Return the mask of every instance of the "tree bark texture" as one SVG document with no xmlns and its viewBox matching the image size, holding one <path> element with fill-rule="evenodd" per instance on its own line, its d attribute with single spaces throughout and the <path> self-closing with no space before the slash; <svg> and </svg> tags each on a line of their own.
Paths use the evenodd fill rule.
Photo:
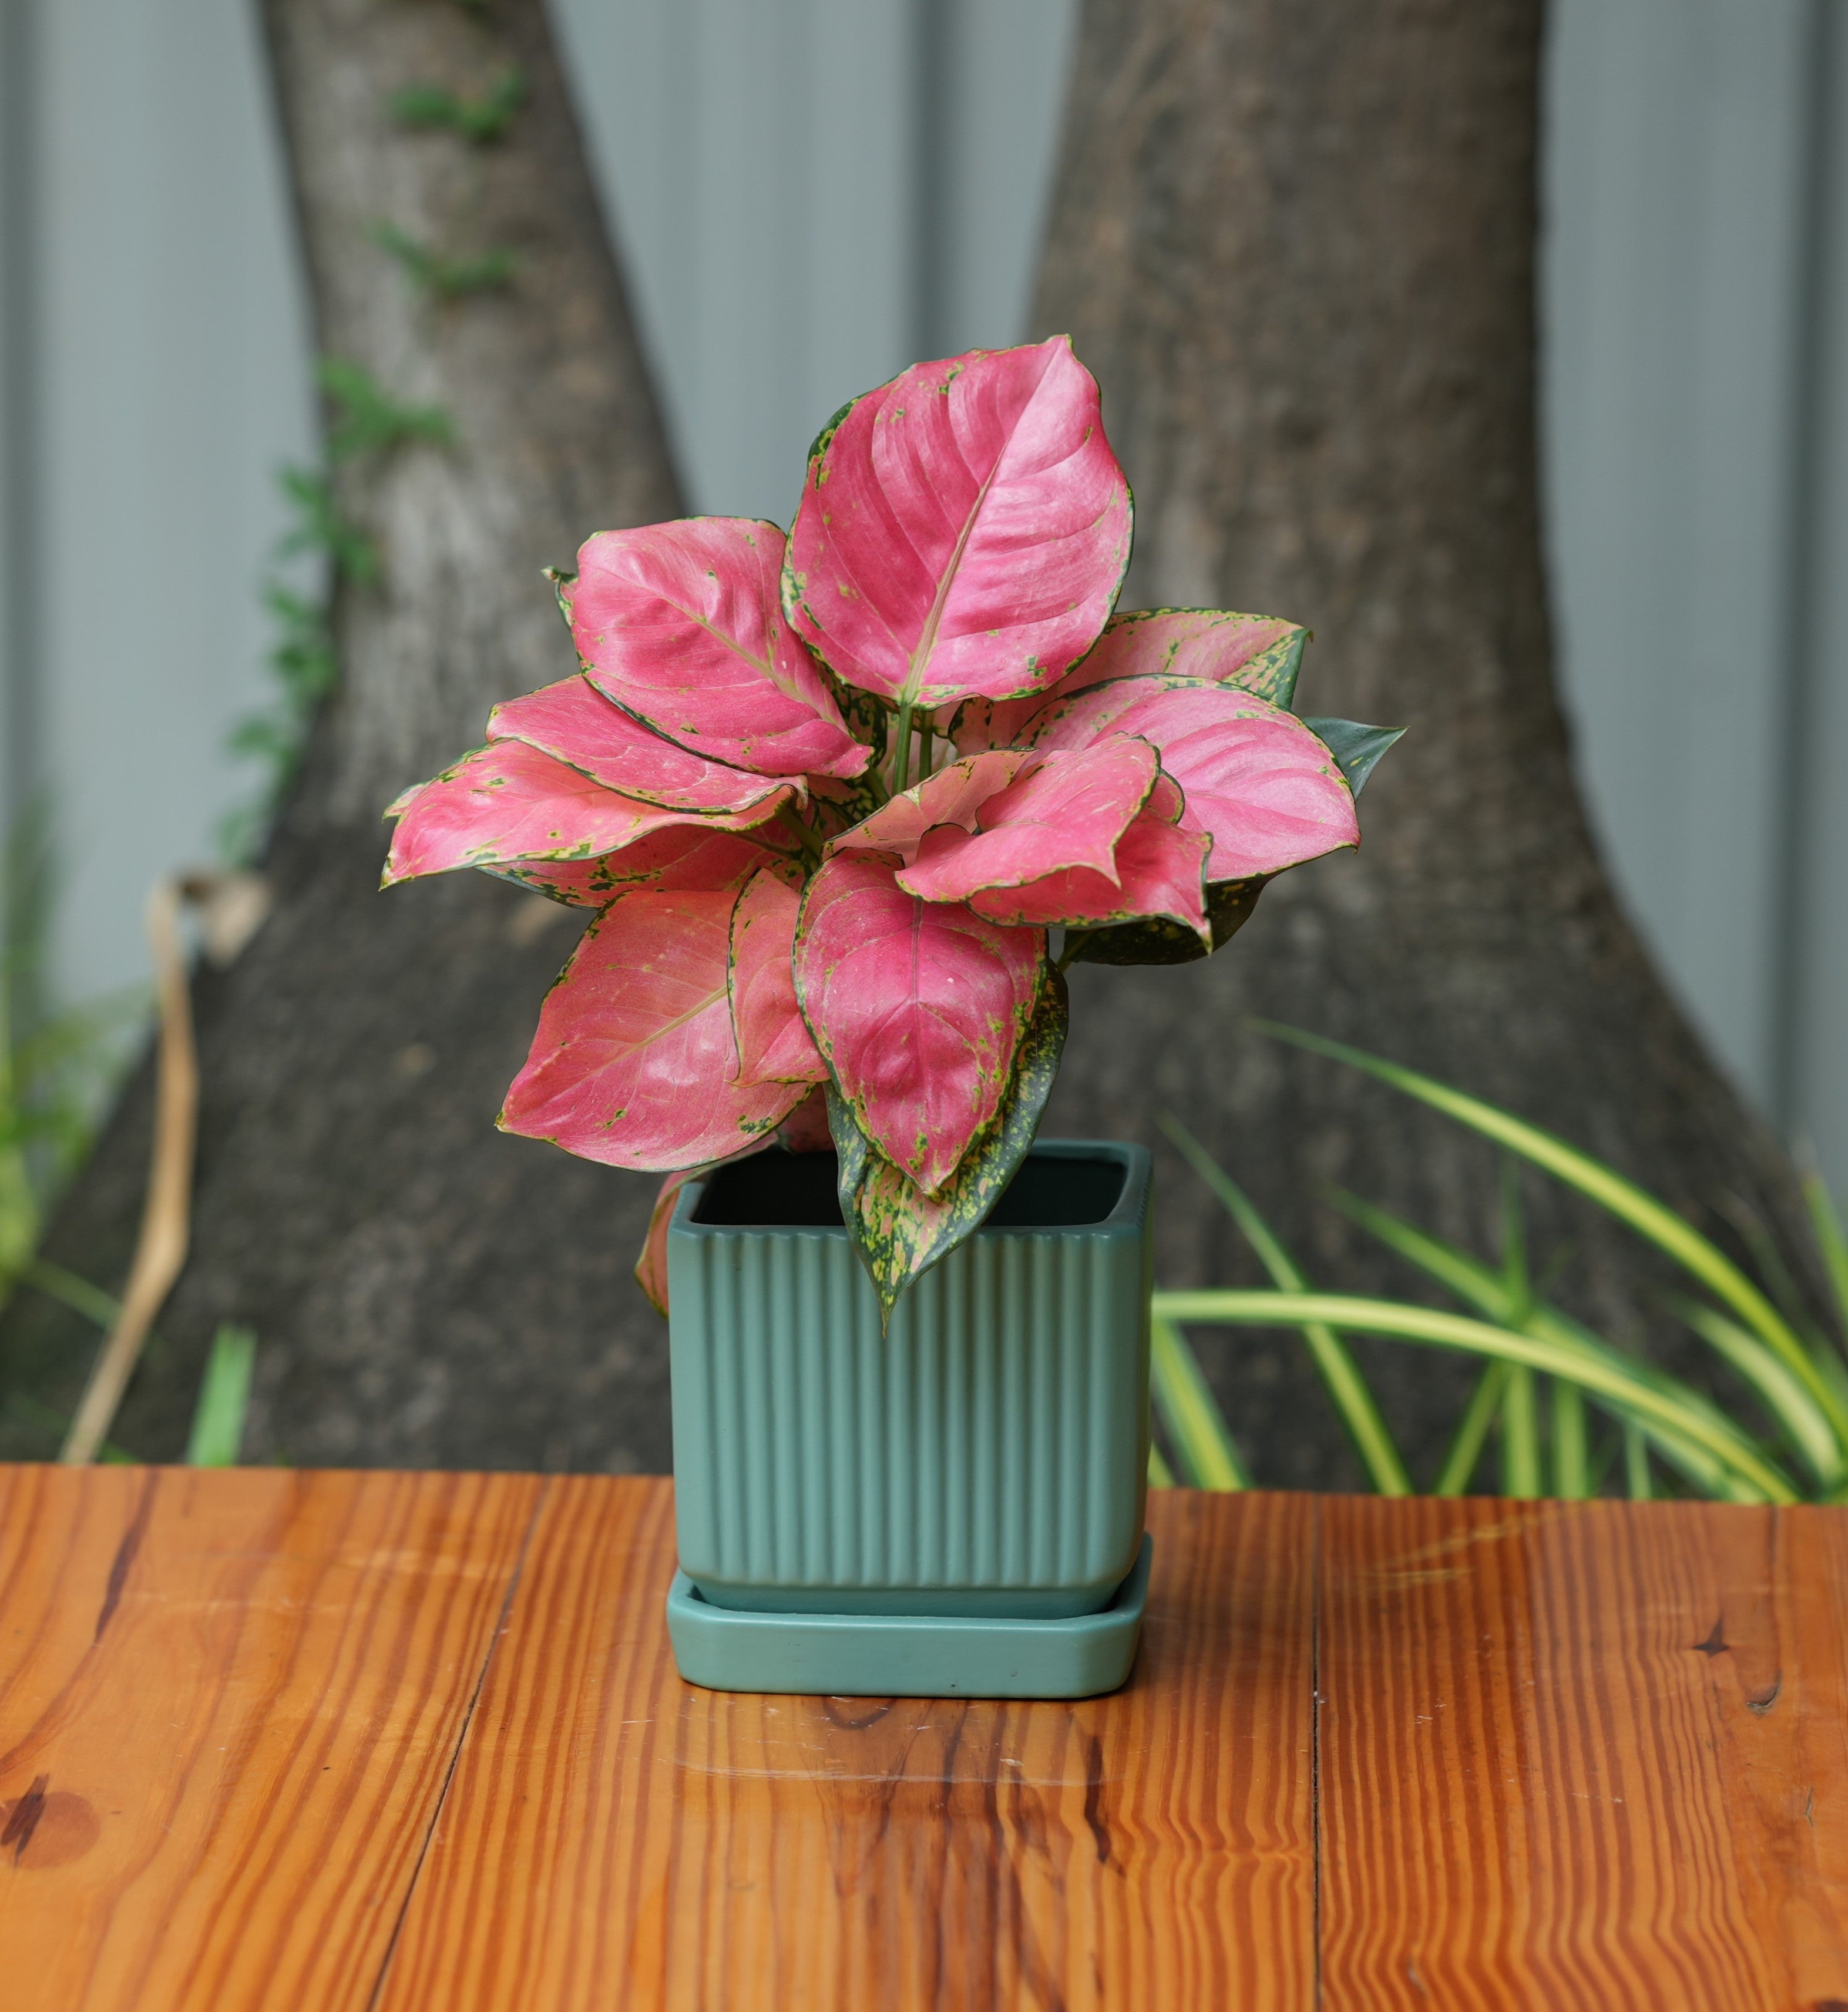
<svg viewBox="0 0 1848 2012">
<path fill-rule="evenodd" d="M 1415 1066 L 1531 1117 L 1636 1175 L 1711 1229 L 1740 1200 L 1799 1248 L 1800 1207 L 1783 1152 L 1725 1081 L 1666 993 L 1613 896 L 1582 812 L 1553 682 L 1536 467 L 1535 291 L 1540 0 L 1086 0 L 1058 190 L 1035 312 L 1038 330 L 1067 330 L 1104 387 L 1105 419 L 1139 501 L 1136 556 L 1122 605 L 1225 605 L 1293 617 L 1315 630 L 1297 695 L 1303 711 L 1409 727 L 1367 790 L 1362 850 L 1283 877 L 1227 951 L 1182 971 L 1074 971 L 1073 1031 L 1047 1126 L 1152 1137 L 1151 1113 L 1172 1110 L 1250 1190 L 1319 1284 L 1407 1292 L 1409 1275 L 1319 1201 L 1332 1181 L 1492 1255 L 1498 1188 L 1493 1154 L 1458 1129 L 1341 1068 L 1247 1031 L 1254 1014 L 1317 1030 Z M 1201 1350 L 1261 1479 L 1329 1484 L 1355 1472 L 1338 1439 L 1305 1426 L 1322 1407 L 1293 1340 L 1211 1340 Z M 1627 1236 L 1532 1181 L 1525 1187 L 1537 1262 L 1569 1248 L 1560 1293 L 1618 1336 L 1648 1329 L 1658 1280 Z M 1163 1155 L 1158 1275 L 1172 1284 L 1257 1280 L 1222 1211 L 1173 1155 Z M 1385 1345 L 1365 1352 L 1405 1445 L 1426 1474 L 1455 1418 L 1464 1364 Z"/>
<path fill-rule="evenodd" d="M 656 1183 L 495 1133 L 492 1119 L 582 917 L 476 875 L 379 894 L 386 802 L 480 740 L 491 702 L 569 673 L 575 659 L 541 568 L 565 565 L 593 530 L 673 517 L 680 508 L 662 433 L 540 0 L 498 0 L 482 9 L 423 0 L 266 0 L 266 19 L 323 355 L 359 365 L 399 404 L 441 409 L 450 441 L 408 439 L 348 455 L 337 469 L 341 511 L 380 555 L 376 579 L 340 584 L 333 621 L 342 684 L 325 710 L 266 863 L 276 894 L 273 915 L 237 964 L 195 984 L 204 1090 L 192 1254 L 124 1408 L 116 1436 L 144 1457 L 179 1454 L 209 1337 L 222 1319 L 254 1326 L 260 1347 L 245 1457 L 313 1463 L 644 1468 L 668 1464 L 664 1329 L 629 1279 Z M 58 1220 L 46 1254 L 106 1284 L 126 1267 L 146 1162 L 149 1086 L 143 1071 Z M 5 1324 L 0 1371 L 67 1402 L 91 1354 L 91 1330 L 25 1294 Z M 413 284 L 379 240 L 381 225 L 458 268 L 491 251 L 513 255 L 505 283 L 451 293 Z M 398 93 L 433 85 L 462 109 L 512 106 L 496 137 L 408 120 Z M 42 1423 L 0 1425 L 8 1450 L 43 1452 Z"/>
</svg>

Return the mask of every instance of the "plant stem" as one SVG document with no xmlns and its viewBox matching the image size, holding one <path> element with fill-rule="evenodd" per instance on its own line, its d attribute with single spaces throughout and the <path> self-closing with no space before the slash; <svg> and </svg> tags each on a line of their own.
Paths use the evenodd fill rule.
<svg viewBox="0 0 1848 2012">
<path fill-rule="evenodd" d="M 1090 928 L 1074 931 L 1068 929 L 1057 962 L 1058 968 L 1061 971 L 1066 970 L 1083 944 L 1095 931 Z"/>
<path fill-rule="evenodd" d="M 903 701 L 899 707 L 896 721 L 893 759 L 893 793 L 897 795 L 908 787 L 910 762 L 912 706 L 910 701 Z"/>
<path fill-rule="evenodd" d="M 806 858 L 812 864 L 819 862 L 822 855 L 821 843 L 816 834 L 804 823 L 793 806 L 786 803 L 777 812 L 777 819 L 797 839 Z"/>
</svg>

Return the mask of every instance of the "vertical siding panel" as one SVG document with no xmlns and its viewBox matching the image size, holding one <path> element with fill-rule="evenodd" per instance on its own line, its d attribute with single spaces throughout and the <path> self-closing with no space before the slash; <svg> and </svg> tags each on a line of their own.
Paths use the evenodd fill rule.
<svg viewBox="0 0 1848 2012">
<path fill-rule="evenodd" d="M 1793 1129 L 1814 1139 L 1837 1197 L 1848 1205 L 1848 788 L 1843 788 L 1842 751 L 1848 747 L 1848 21 L 1832 0 L 1816 0 L 1825 27 L 1818 52 L 1826 66 L 1814 105 L 1822 128 L 1813 138 L 1818 184 L 1812 210 L 1814 265 L 1807 362 L 1814 408 L 1807 416 L 1805 545 L 1800 573 L 1804 654 L 1789 744 L 1799 767 L 1791 838 L 1794 900 L 1788 908 L 1789 1051 L 1783 1117 Z"/>
<path fill-rule="evenodd" d="M 1550 33 L 1543 309 L 1549 516 L 1566 698 L 1579 729 L 1579 767 L 1617 878 L 1672 983 L 1743 1086 L 1768 1106 L 1776 1074 L 1782 778 L 1793 627 L 1787 557 L 1795 527 L 1793 370 L 1802 288 L 1804 59 L 1811 0 L 1560 0 Z"/>
<path fill-rule="evenodd" d="M 13 668 L 37 681 L 30 709 L 40 745 L 27 759 L 49 793 L 62 870 L 52 953 L 57 989 L 72 998 L 144 979 L 144 876 L 213 856 L 223 811 L 255 793 L 261 776 L 227 751 L 232 722 L 273 696 L 264 658 L 274 633 L 256 590 L 286 515 L 273 479 L 278 463 L 312 454 L 305 314 L 277 139 L 262 74 L 256 10 L 239 0 L 196 0 L 154 9 L 127 0 L 35 0 L 31 234 L 37 253 L 30 301 L 40 460 L 31 474 L 40 580 L 31 664 Z M 95 619 L 97 555 L 107 554 L 111 596 L 137 612 L 134 675 L 127 677 L 111 626 Z"/>
</svg>

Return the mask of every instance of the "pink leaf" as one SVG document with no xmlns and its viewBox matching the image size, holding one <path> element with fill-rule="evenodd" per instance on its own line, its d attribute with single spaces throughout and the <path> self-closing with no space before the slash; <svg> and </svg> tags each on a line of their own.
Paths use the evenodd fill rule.
<svg viewBox="0 0 1848 2012">
<path fill-rule="evenodd" d="M 1019 887 L 976 893 L 970 904 L 979 913 L 1004 925 L 1100 926 L 1163 916 L 1196 932 L 1210 948 L 1212 940 L 1205 908 L 1204 876 L 1211 843 L 1204 832 L 1184 830 L 1156 815 L 1146 812 L 1133 822 L 1115 847 L 1116 880 L 1083 868 L 1068 870 Z"/>
<path fill-rule="evenodd" d="M 578 578 L 562 586 L 576 647 L 592 680 L 609 697 L 675 740 L 702 754 L 767 775 L 858 775 L 870 753 L 848 733 L 825 680 L 801 640 L 790 632 L 780 601 L 785 536 L 776 525 L 740 519 L 701 518 L 598 534 L 580 549 Z"/>
<path fill-rule="evenodd" d="M 1122 676 L 1161 675 L 1237 686 L 1277 704 L 1289 705 L 1306 631 L 1297 624 L 1273 618 L 1208 609 L 1157 609 L 1113 615 L 1093 648 L 1043 697 L 997 701 L 972 700 L 954 722 L 956 745 L 964 751 L 1012 744 L 1040 705 Z"/>
<path fill-rule="evenodd" d="M 1038 748 L 1086 747 L 1108 733 L 1133 733 L 1158 749 L 1163 769 L 1179 783 L 1186 797 L 1183 827 L 1205 831 L 1214 843 L 1207 876 L 1214 883 L 1272 873 L 1359 841 L 1351 791 L 1330 752 L 1301 721 L 1282 708 L 1231 687 L 1154 677 L 1122 679 L 1049 704 L 1028 725 L 1031 744 Z"/>
<path fill-rule="evenodd" d="M 799 868 L 772 865 L 755 875 L 740 897 L 730 929 L 730 991 L 737 1061 L 735 1080 L 741 1088 L 768 1082 L 820 1083 L 828 1073 L 797 1007 L 792 967 L 793 944 L 801 898 L 801 877 Z"/>
<path fill-rule="evenodd" d="M 1045 689 L 1090 647 L 1106 622 L 1129 557 L 1130 501 L 1126 483 L 1103 433 L 1096 384 L 1061 336 L 1038 344 L 921 364 L 857 401 L 816 444 L 791 539 L 783 591 L 794 624 L 844 680 L 890 698 L 931 708 L 972 694 L 998 698 Z"/>
<path fill-rule="evenodd" d="M 520 742 L 506 740 L 475 751 L 438 777 L 400 796 L 387 814 L 399 819 L 382 885 L 465 866 L 494 866 L 519 860 L 576 861 L 616 851 L 665 827 L 694 822 L 705 832 L 747 829 L 773 815 L 777 801 L 730 815 L 696 815 L 644 803 L 608 790 L 579 772 Z"/>
<path fill-rule="evenodd" d="M 668 1173 L 653 1205 L 642 1250 L 633 1270 L 637 1282 L 656 1311 L 665 1318 L 670 1314 L 667 1236 L 680 1191 L 687 1181 L 707 1169 L 690 1167 Z"/>
<path fill-rule="evenodd" d="M 516 740 L 564 762 L 606 787 L 644 801 L 700 813 L 744 812 L 789 790 L 790 785 L 693 754 L 644 726 L 605 697 L 584 676 L 573 676 L 494 707 L 488 722 L 490 740 Z"/>
<path fill-rule="evenodd" d="M 670 1315 L 670 1290 L 668 1236 L 682 1190 L 689 1181 L 709 1175 L 720 1165 L 733 1164 L 767 1147 L 772 1142 L 767 1137 L 752 1144 L 727 1161 L 677 1169 L 665 1175 L 652 1208 L 644 1245 L 633 1270 L 637 1282 L 656 1311 L 665 1318 Z"/>
<path fill-rule="evenodd" d="M 603 907 L 619 892 L 646 887 L 658 891 L 737 889 L 773 854 L 765 840 L 782 835 L 778 826 L 748 837 L 710 829 L 705 820 L 671 825 L 615 852 L 572 862 L 514 861 L 491 869 L 499 876 L 574 906 Z"/>
<path fill-rule="evenodd" d="M 931 901 L 969 900 L 978 890 L 1018 886 L 1070 869 L 1087 869 L 1093 877 L 1115 881 L 1115 856 L 1118 841 L 1149 797 L 1157 775 L 1157 756 L 1147 741 L 1112 736 L 1086 749 L 1052 751 L 979 806 L 976 833 L 948 826 L 928 834 L 912 864 L 897 875 L 899 886 Z"/>
<path fill-rule="evenodd" d="M 1023 768 L 1034 765 L 1038 758 L 1019 751 L 999 751 L 958 761 L 891 798 L 869 816 L 829 841 L 828 851 L 876 851 L 895 854 L 909 865 L 927 833 L 940 826 L 954 826 L 972 833 L 981 804 L 1008 787 Z"/>
<path fill-rule="evenodd" d="M 730 1080 L 734 1059 L 728 983 L 728 953 L 735 892 L 638 892 L 620 896 L 590 926 L 545 1001 L 529 1059 L 510 1088 L 500 1121 L 504 1129 L 551 1141 L 583 1158 L 616 1165 L 661 1170 L 694 1166 L 730 1157 L 779 1124 L 805 1093 L 801 1084 L 737 1085 Z"/>
<path fill-rule="evenodd" d="M 927 1192 L 936 1193 L 954 1173 L 973 1137 L 994 1116 L 1039 988 L 1045 940 L 1040 930 L 1002 929 L 962 907 L 922 902 L 897 887 L 891 865 L 877 856 L 847 853 L 826 862 L 807 886 L 797 933 L 794 972 L 803 1013 L 834 1080 L 862 1128 L 887 1158 Z"/>
</svg>

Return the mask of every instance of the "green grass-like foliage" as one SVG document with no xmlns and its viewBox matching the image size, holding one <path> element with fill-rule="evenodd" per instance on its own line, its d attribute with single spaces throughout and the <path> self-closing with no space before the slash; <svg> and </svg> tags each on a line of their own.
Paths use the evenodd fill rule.
<svg viewBox="0 0 1848 2012">
<path fill-rule="evenodd" d="M 189 1465 L 223 1467 L 238 1464 L 257 1346 L 255 1334 L 248 1328 L 225 1322 L 216 1329 L 196 1405 L 185 1458 Z"/>
<path fill-rule="evenodd" d="M 1203 1487 L 1243 1486 L 1244 1463 L 1181 1332 L 1185 1323 L 1297 1328 L 1374 1487 L 1383 1493 L 1408 1493 L 1411 1479 L 1343 1336 L 1365 1334 L 1461 1351 L 1485 1364 L 1431 1492 L 1455 1496 L 1470 1486 L 1493 1435 L 1500 1442 L 1501 1493 L 1578 1500 L 1598 1492 L 1619 1458 L 1622 1486 L 1635 1500 L 1658 1493 L 1658 1466 L 1681 1490 L 1709 1498 L 1755 1503 L 1848 1500 L 1848 1372 L 1839 1340 L 1848 1334 L 1848 1237 L 1820 1175 L 1807 1171 L 1803 1193 L 1834 1304 L 1825 1318 L 1801 1310 L 1787 1279 L 1776 1278 L 1782 1307 L 1717 1246 L 1649 1192 L 1590 1155 L 1507 1111 L 1380 1058 L 1293 1029 L 1268 1025 L 1264 1031 L 1371 1075 L 1492 1140 L 1504 1151 L 1500 1262 L 1492 1264 L 1358 1197 L 1332 1189 L 1329 1201 L 1467 1310 L 1315 1291 L 1243 1192 L 1177 1122 L 1161 1121 L 1178 1149 L 1223 1202 L 1273 1281 L 1273 1290 L 1216 1290 L 1154 1295 L 1154 1393 L 1182 1479 Z M 1760 1422 L 1756 1431 L 1691 1385 L 1593 1332 L 1551 1302 L 1529 1272 L 1514 1168 L 1521 1161 L 1578 1191 L 1679 1266 L 1695 1290 L 1675 1295 L 1669 1307 L 1735 1375 Z M 1610 1422 L 1604 1448 L 1594 1450 L 1588 1408 Z"/>
</svg>

